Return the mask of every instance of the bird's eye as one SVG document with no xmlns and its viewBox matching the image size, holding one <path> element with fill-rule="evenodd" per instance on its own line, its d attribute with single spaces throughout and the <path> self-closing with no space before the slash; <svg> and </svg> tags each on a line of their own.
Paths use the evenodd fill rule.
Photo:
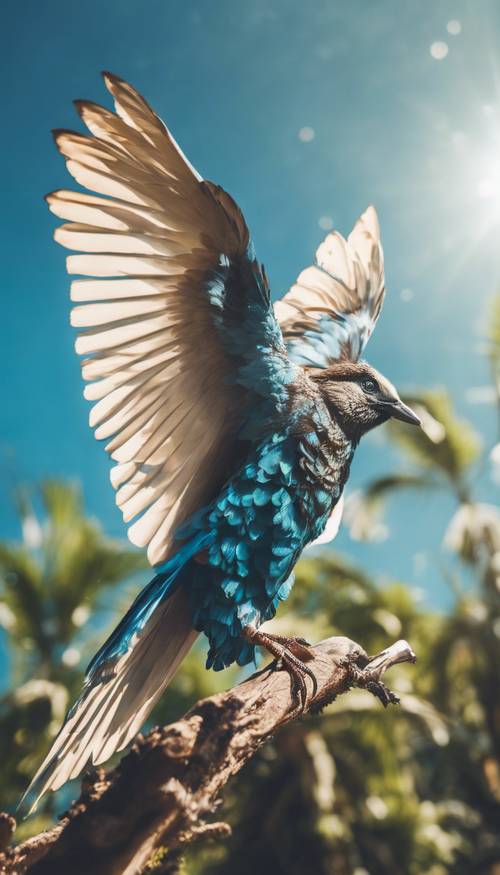
<svg viewBox="0 0 500 875">
<path fill-rule="evenodd" d="M 376 392 L 379 388 L 378 383 L 374 379 L 368 378 L 361 381 L 361 386 L 365 392 L 372 393 Z"/>
</svg>

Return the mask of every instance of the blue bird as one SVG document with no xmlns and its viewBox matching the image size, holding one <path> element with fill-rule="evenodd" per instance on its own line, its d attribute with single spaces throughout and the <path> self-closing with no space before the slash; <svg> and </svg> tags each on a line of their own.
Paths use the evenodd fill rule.
<svg viewBox="0 0 500 875">
<path fill-rule="evenodd" d="M 155 574 L 90 663 L 81 693 L 23 799 L 32 802 L 80 773 L 88 763 L 101 764 L 134 737 L 201 631 L 209 641 L 207 666 L 219 670 L 236 662 L 242 666 L 254 660 L 256 645 L 268 649 L 290 674 L 295 701 L 303 708 L 307 700 L 309 644 L 301 639 L 273 635 L 261 629 L 291 592 L 293 568 L 305 546 L 338 527 L 343 493 L 353 455 L 362 435 L 392 417 L 418 425 L 418 418 L 401 400 L 393 385 L 359 358 L 381 310 L 384 296 L 383 257 L 375 209 L 369 207 L 346 240 L 334 231 L 318 247 L 315 264 L 305 269 L 285 297 L 273 307 L 264 268 L 258 261 L 240 208 L 222 188 L 202 178 L 187 160 L 166 127 L 136 90 L 116 76 L 104 73 L 105 82 L 115 101 L 115 113 L 85 100 L 75 105 L 91 136 L 57 129 L 54 140 L 76 182 L 92 192 L 60 190 L 46 196 L 51 212 L 67 221 L 54 232 L 56 241 L 77 253 L 67 257 L 67 271 L 79 277 L 71 283 L 72 323 L 79 331 L 75 349 L 81 356 L 86 398 L 93 402 L 89 423 L 115 463 L 110 478 L 132 542 L 146 548 Z"/>
</svg>

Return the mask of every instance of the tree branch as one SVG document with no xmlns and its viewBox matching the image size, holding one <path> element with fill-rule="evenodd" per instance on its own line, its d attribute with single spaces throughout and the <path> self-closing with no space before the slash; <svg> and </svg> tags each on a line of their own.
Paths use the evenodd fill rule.
<svg viewBox="0 0 500 875">
<path fill-rule="evenodd" d="M 219 803 L 219 796 L 230 777 L 236 774 L 263 743 L 281 727 L 299 715 L 293 709 L 289 677 L 273 663 L 233 689 L 200 701 L 179 721 L 166 727 L 153 729 L 146 737 L 139 736 L 132 749 L 113 771 L 98 770 L 83 780 L 81 795 L 56 827 L 0 854 L 0 874 L 5 875 L 136 875 L 143 873 L 167 874 L 177 871 L 179 856 L 187 845 L 201 837 L 222 837 L 230 833 L 227 824 L 206 822 Z M 416 658 L 406 641 L 399 641 L 370 660 L 359 645 L 343 636 L 324 640 L 312 648 L 313 660 L 308 663 L 317 677 L 318 691 L 306 710 L 314 714 L 354 686 L 368 689 L 385 704 L 399 702 L 381 681 L 382 674 L 397 662 L 413 662 Z M 0 850 L 6 847 L 15 830 L 15 820 L 8 815 L 0 815 Z"/>
</svg>

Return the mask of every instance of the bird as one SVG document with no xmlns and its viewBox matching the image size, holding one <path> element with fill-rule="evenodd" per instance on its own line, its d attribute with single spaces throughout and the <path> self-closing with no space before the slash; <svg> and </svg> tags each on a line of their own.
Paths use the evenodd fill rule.
<svg viewBox="0 0 500 875">
<path fill-rule="evenodd" d="M 109 476 L 132 543 L 146 549 L 154 574 L 88 666 L 82 690 L 21 801 L 21 809 L 80 774 L 87 765 L 103 763 L 132 740 L 201 632 L 208 638 L 207 667 L 218 671 L 234 663 L 242 667 L 254 661 L 257 647 L 266 649 L 290 675 L 294 707 L 304 709 L 316 679 L 308 664 L 312 647 L 302 638 L 272 634 L 261 627 L 291 592 L 294 566 L 306 546 L 339 527 L 344 491 L 353 456 L 362 436 L 392 417 L 418 426 L 418 416 L 401 399 L 393 384 L 360 357 L 379 316 L 385 295 L 384 262 L 376 210 L 370 205 L 346 239 L 334 230 L 319 244 L 314 263 L 304 269 L 288 292 L 273 307 L 266 271 L 258 259 L 241 209 L 223 188 L 201 177 L 178 146 L 171 133 L 138 91 L 118 76 L 105 72 L 102 77 L 114 101 L 114 112 L 87 100 L 74 101 L 88 134 L 57 128 L 54 140 L 80 190 L 56 190 L 45 197 L 51 212 L 65 221 L 54 232 L 55 241 L 74 252 L 67 259 L 72 302 L 71 324 L 77 329 L 76 352 L 81 355 L 86 398 L 93 403 L 88 421 L 114 463 Z"/>
</svg>

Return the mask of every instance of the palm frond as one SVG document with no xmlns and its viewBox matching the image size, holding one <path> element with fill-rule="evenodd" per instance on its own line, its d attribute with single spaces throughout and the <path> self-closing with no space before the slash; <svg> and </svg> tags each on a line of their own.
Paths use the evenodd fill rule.
<svg viewBox="0 0 500 875">
<path fill-rule="evenodd" d="M 444 427 L 444 438 L 436 442 L 423 429 L 412 429 L 392 419 L 387 426 L 389 436 L 405 451 L 414 462 L 428 470 L 439 473 L 456 485 L 460 483 L 470 467 L 478 457 L 481 449 L 481 440 L 469 422 L 457 416 L 454 410 L 449 396 L 445 391 L 437 389 L 413 396 L 405 396 L 405 401 L 412 406 L 422 405 L 435 420 Z"/>
<path fill-rule="evenodd" d="M 389 534 L 389 530 L 383 521 L 386 499 L 395 493 L 405 490 L 431 488 L 436 485 L 435 480 L 430 473 L 416 474 L 395 473 L 376 478 L 370 482 L 362 490 L 358 490 L 349 494 L 345 504 L 344 519 L 349 529 L 350 535 L 353 540 L 372 542 L 385 541 Z"/>
</svg>

